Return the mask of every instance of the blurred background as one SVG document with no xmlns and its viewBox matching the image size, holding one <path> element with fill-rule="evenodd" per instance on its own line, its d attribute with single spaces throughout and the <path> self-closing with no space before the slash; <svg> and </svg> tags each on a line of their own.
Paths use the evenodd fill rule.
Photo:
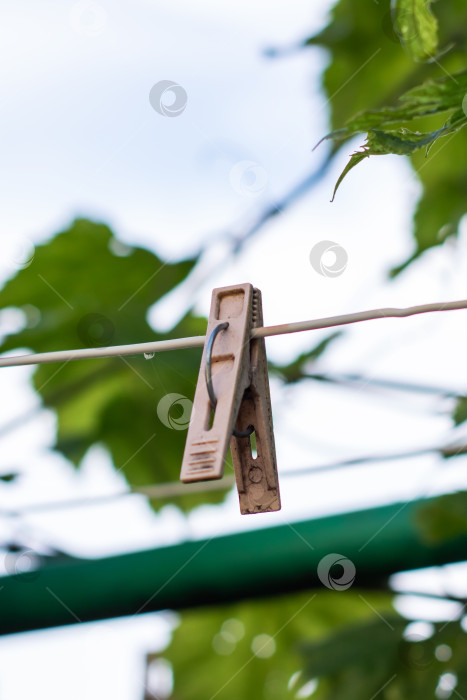
<svg viewBox="0 0 467 700">
<path fill-rule="evenodd" d="M 204 334 L 212 288 L 249 281 L 262 290 L 266 326 L 388 306 L 401 306 L 466 298 L 465 133 L 439 140 L 426 159 L 424 152 L 368 158 L 347 176 L 331 204 L 335 183 L 364 136 L 314 145 L 360 110 L 395 104 L 402 93 L 426 79 L 451 78 L 465 66 L 465 10 L 458 1 L 438 8 L 441 54 L 428 61 L 415 60 L 395 28 L 388 2 L 315 1 L 214 3 L 209 1 L 65 2 L 3 2 L 0 9 L 2 165 L 0 333 L 3 353 L 38 352 Z M 327 330 L 270 338 L 266 342 L 283 510 L 250 518 L 240 516 L 236 490 L 150 500 L 131 488 L 177 481 L 187 425 L 178 425 L 180 400 L 192 402 L 201 355 L 197 349 L 153 356 L 1 369 L 0 438 L 0 569 L 5 577 L 28 572 L 45 562 L 75 557 L 92 559 L 234 532 L 277 526 L 334 514 L 355 510 L 455 493 L 456 523 L 446 526 L 449 501 L 426 524 L 458 537 L 467 526 L 465 453 L 467 402 L 465 311 L 361 323 L 333 333 Z M 460 556 L 452 564 L 399 573 L 361 598 L 355 586 L 344 592 L 326 591 L 301 612 L 303 594 L 179 613 L 166 611 L 80 625 L 70 612 L 70 626 L 0 637 L 0 699 L 83 697 L 94 699 L 286 697 L 347 698 L 462 697 L 463 617 L 467 569 Z M 394 637 L 382 641 L 373 625 L 389 628 L 416 651 L 371 675 L 364 664 L 372 648 L 393 661 Z M 358 659 L 348 659 L 344 638 L 352 624 L 364 625 Z M 438 117 L 425 120 L 430 128 L 444 121 Z M 342 661 L 334 669 L 329 653 Z"/>
</svg>

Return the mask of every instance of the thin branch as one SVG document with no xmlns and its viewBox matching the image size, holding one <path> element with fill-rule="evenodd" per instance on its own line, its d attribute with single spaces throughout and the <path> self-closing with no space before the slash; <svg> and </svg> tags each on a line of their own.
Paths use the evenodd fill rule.
<svg viewBox="0 0 467 700">
<path fill-rule="evenodd" d="M 131 488 L 117 493 L 62 501 L 37 503 L 10 510 L 0 509 L 0 517 L 18 517 L 29 513 L 95 505 L 111 502 L 132 495 L 142 495 L 152 500 L 183 497 L 196 493 L 230 490 L 235 484 L 235 477 L 225 477 L 217 481 L 207 481 L 189 484 L 185 484 L 178 481 Z M 349 467 L 409 459 L 434 453 L 446 458 L 467 455 L 467 445 L 452 446 L 420 448 L 400 453 L 362 456 L 315 466 L 285 470 L 280 475 L 281 479 L 291 477 L 300 477 Z"/>
<path fill-rule="evenodd" d="M 340 384 L 353 384 L 378 387 L 389 390 L 414 393 L 427 394 L 440 396 L 446 398 L 460 399 L 465 397 L 466 393 L 460 393 L 453 390 L 442 387 L 430 385 L 425 385 L 398 380 L 392 380 L 355 374 L 334 374 L 312 373 L 306 373 L 302 378 L 318 381 Z"/>
</svg>

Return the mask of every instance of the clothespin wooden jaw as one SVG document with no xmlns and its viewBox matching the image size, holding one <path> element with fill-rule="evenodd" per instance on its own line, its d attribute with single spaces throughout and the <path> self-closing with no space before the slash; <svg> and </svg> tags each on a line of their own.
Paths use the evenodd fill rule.
<svg viewBox="0 0 467 700">
<path fill-rule="evenodd" d="M 226 454 L 230 443 L 242 514 L 281 509 L 272 423 L 272 416 L 264 339 L 250 340 L 251 329 L 262 325 L 261 292 L 248 283 L 213 290 L 207 333 L 182 465 L 181 481 L 189 482 L 220 478 L 223 474 Z M 253 459 L 250 436 L 254 430 L 258 456 Z"/>
</svg>

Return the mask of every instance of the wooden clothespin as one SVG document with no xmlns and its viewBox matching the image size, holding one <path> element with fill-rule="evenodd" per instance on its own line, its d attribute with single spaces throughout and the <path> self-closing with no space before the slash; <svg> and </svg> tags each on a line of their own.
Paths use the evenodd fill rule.
<svg viewBox="0 0 467 700">
<path fill-rule="evenodd" d="M 181 481 L 189 482 L 222 478 L 227 450 L 230 445 L 239 496 L 241 514 L 281 510 L 274 439 L 265 343 L 263 338 L 250 339 L 251 328 L 263 326 L 261 292 L 250 284 L 242 284 L 213 290 L 206 338 L 181 470 Z M 257 457 L 253 459 L 250 435 L 255 432 Z"/>
</svg>

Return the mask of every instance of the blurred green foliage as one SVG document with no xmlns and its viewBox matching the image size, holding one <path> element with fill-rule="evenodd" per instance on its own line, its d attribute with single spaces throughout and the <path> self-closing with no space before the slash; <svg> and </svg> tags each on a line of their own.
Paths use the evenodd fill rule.
<svg viewBox="0 0 467 700">
<path fill-rule="evenodd" d="M 467 123 L 466 79 L 467 55 L 467 4 L 462 0 L 433 3 L 432 10 L 426 0 L 409 0 L 366 2 L 359 0 L 340 0 L 333 8 L 328 25 L 320 32 L 304 41 L 304 46 L 321 46 L 327 50 L 329 63 L 323 77 L 323 86 L 330 114 L 331 136 L 345 141 L 358 132 L 367 133 L 367 142 L 363 149 L 353 154 L 337 185 L 352 167 L 370 155 L 405 154 L 409 155 L 415 174 L 423 189 L 415 211 L 414 226 L 415 249 L 413 255 L 390 273 L 397 274 L 427 249 L 442 244 L 448 236 L 457 236 L 461 217 L 466 213 L 467 169 L 465 157 L 467 150 L 467 130 L 461 128 Z M 452 98 L 449 105 L 442 104 L 447 92 Z M 342 141 L 335 144 L 334 150 L 342 149 Z M 434 144 L 433 148 L 426 154 L 426 147 Z"/>
<path fill-rule="evenodd" d="M 77 220 L 70 227 L 36 249 L 32 263 L 8 282 L 0 293 L 0 306 L 24 308 L 26 318 L 25 328 L 5 338 L 0 346 L 1 353 L 22 347 L 35 352 L 156 341 L 163 338 L 204 335 L 205 320 L 188 313 L 175 327 L 161 337 L 148 325 L 147 314 L 153 305 L 184 280 L 197 262 L 196 258 L 173 263 L 164 262 L 150 251 L 136 247 L 128 250 L 118 242 L 108 227 L 85 220 Z M 90 447 L 98 443 L 108 450 L 116 469 L 121 470 L 130 484 L 137 486 L 177 480 L 187 431 L 177 424 L 182 406 L 174 398 L 165 406 L 159 402 L 168 394 L 181 395 L 189 405 L 192 399 L 199 369 L 200 349 L 191 349 L 158 355 L 148 361 L 143 355 L 38 365 L 33 376 L 34 385 L 45 407 L 53 409 L 57 417 L 57 436 L 55 448 L 78 467 Z M 189 509 L 203 502 L 219 502 L 226 495 L 223 491 L 206 494 L 192 494 L 175 499 L 179 507 Z"/>
<path fill-rule="evenodd" d="M 369 622 L 355 624 L 341 632 L 330 635 L 324 642 L 309 644 L 304 650 L 307 657 L 305 669 L 308 677 L 317 679 L 318 685 L 312 697 L 316 700 L 359 700 L 363 698 L 380 698 L 384 700 L 425 700 L 432 698 L 464 697 L 467 690 L 467 674 L 465 664 L 465 657 L 467 650 L 467 636 L 459 622 L 438 623 L 433 626 L 432 633 L 428 638 L 416 631 L 411 631 L 404 620 L 395 616 L 382 616 L 381 620 L 375 617 Z"/>
<path fill-rule="evenodd" d="M 344 630 L 347 624 L 371 620 L 376 616 L 372 608 L 391 619 L 395 616 L 389 593 L 382 592 L 365 595 L 365 600 L 352 590 L 341 592 L 323 590 L 318 592 L 295 594 L 263 601 L 243 602 L 221 608 L 189 611 L 183 614 L 182 623 L 175 632 L 172 643 L 163 656 L 169 660 L 175 669 L 173 697 L 182 700 L 195 700 L 215 697 L 221 700 L 233 700 L 237 698 L 292 698 L 307 681 L 303 666 L 304 652 L 308 655 L 305 643 L 323 644 L 333 629 Z"/>
<path fill-rule="evenodd" d="M 386 700 L 423 700 L 455 694 L 464 697 L 467 690 L 467 672 L 465 666 L 467 636 L 459 622 L 437 623 L 424 634 L 410 627 L 405 619 L 393 610 L 390 594 L 382 592 L 358 592 L 350 589 L 346 591 L 323 591 L 289 596 L 266 601 L 244 602 L 221 609 L 210 609 L 185 612 L 169 648 L 161 657 L 170 661 L 175 671 L 173 697 L 179 700 L 196 700 L 201 697 L 235 700 L 239 698 L 261 698 L 268 699 L 312 697 L 317 700 L 357 700 L 376 697 Z"/>
<path fill-rule="evenodd" d="M 459 425 L 467 420 L 467 397 L 461 396 L 457 402 L 453 416 L 454 421 L 455 425 Z"/>
</svg>

